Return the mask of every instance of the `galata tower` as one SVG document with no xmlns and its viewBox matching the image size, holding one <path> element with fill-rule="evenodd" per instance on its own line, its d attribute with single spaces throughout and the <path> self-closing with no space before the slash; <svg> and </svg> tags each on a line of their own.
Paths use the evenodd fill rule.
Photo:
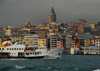
<svg viewBox="0 0 100 71">
<path fill-rule="evenodd" d="M 54 10 L 53 5 L 50 13 L 49 16 L 49 23 L 54 22 L 56 22 L 56 14 Z"/>
</svg>

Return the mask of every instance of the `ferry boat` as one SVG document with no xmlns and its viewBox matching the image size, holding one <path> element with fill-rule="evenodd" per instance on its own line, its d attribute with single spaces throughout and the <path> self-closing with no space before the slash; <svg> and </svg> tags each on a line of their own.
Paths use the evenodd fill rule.
<svg viewBox="0 0 100 71">
<path fill-rule="evenodd" d="M 29 58 L 30 59 L 39 58 L 37 59 L 42 58 L 61 58 L 62 53 L 64 49 L 65 48 L 59 48 L 49 49 L 45 46 L 39 46 L 33 47 L 35 46 L 32 47 L 26 46 L 24 42 L 17 42 L 13 44 L 12 43 L 11 41 L 4 41 L 0 46 L 0 59 L 5 58 L 9 59 L 10 58 Z"/>
</svg>

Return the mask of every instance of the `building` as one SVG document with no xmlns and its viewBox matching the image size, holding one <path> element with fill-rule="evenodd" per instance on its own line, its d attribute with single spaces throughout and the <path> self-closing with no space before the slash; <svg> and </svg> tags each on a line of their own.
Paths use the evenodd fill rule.
<svg viewBox="0 0 100 71">
<path fill-rule="evenodd" d="M 0 46 L 2 44 L 3 40 L 3 38 L 0 38 Z"/>
<path fill-rule="evenodd" d="M 57 41 L 57 48 L 63 48 L 63 40 L 59 40 L 61 41 Z"/>
<path fill-rule="evenodd" d="M 96 24 L 92 23 L 89 25 L 91 28 L 91 29 L 95 29 L 95 25 Z"/>
<path fill-rule="evenodd" d="M 38 46 L 46 46 L 46 38 L 39 38 L 38 41 Z"/>
<path fill-rule="evenodd" d="M 79 45 L 84 47 L 84 42 L 85 40 L 89 40 L 91 44 L 92 38 L 93 40 L 94 35 L 89 34 L 91 33 L 87 33 L 85 34 L 80 34 L 76 35 L 77 41 L 81 42 L 79 43 L 81 44 Z"/>
<path fill-rule="evenodd" d="M 54 10 L 53 5 L 50 13 L 49 16 L 49 23 L 54 22 L 56 22 L 56 14 Z"/>
<path fill-rule="evenodd" d="M 20 34 L 13 34 L 9 36 L 11 37 L 10 38 L 12 42 L 19 42 L 17 41 L 22 42 L 23 42 L 24 35 Z"/>
<path fill-rule="evenodd" d="M 72 40 L 72 47 L 75 47 L 76 46 L 75 41 L 76 40 Z"/>
<path fill-rule="evenodd" d="M 8 36 L 12 35 L 13 34 L 13 30 L 11 28 L 7 28 L 6 31 L 6 33 L 4 33 Z"/>
<path fill-rule="evenodd" d="M 73 35 L 67 35 L 65 38 L 65 48 L 70 49 L 71 48 L 72 36 Z"/>
<path fill-rule="evenodd" d="M 38 46 L 38 41 L 39 35 L 37 34 L 29 34 L 25 36 L 24 39 L 25 44 L 29 45 L 30 46 Z"/>
<path fill-rule="evenodd" d="M 84 47 L 89 47 L 90 41 L 89 40 L 85 40 L 84 43 Z"/>
<path fill-rule="evenodd" d="M 95 36 L 92 40 L 92 44 L 95 44 L 95 47 L 100 47 L 100 36 Z"/>
<path fill-rule="evenodd" d="M 0 30 L 0 36 L 2 36 L 6 34 L 7 33 L 3 30 Z"/>
<path fill-rule="evenodd" d="M 50 48 L 57 48 L 57 43 L 58 39 L 57 41 L 58 37 L 57 35 L 51 35 L 50 38 Z"/>
<path fill-rule="evenodd" d="M 91 27 L 81 27 L 81 26 L 77 28 L 77 32 L 80 33 L 91 33 Z"/>
</svg>

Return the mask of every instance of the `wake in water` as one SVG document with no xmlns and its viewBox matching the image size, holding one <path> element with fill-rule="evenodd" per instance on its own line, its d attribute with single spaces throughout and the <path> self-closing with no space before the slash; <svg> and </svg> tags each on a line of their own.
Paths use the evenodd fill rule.
<svg viewBox="0 0 100 71">
<path fill-rule="evenodd" d="M 95 69 L 97 70 L 92 70 L 95 71 L 100 71 L 100 69 Z"/>
<path fill-rule="evenodd" d="M 21 69 L 25 68 L 25 66 L 21 66 L 15 65 L 14 67 L 17 69 Z"/>
</svg>

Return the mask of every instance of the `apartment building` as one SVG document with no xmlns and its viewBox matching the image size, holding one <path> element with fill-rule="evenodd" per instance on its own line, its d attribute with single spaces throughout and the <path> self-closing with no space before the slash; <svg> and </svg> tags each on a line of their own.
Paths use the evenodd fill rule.
<svg viewBox="0 0 100 71">
<path fill-rule="evenodd" d="M 92 44 L 95 44 L 95 47 L 100 47 L 100 36 L 95 36 L 92 40 Z"/>
<path fill-rule="evenodd" d="M 38 46 L 38 44 L 39 34 L 29 34 L 25 36 L 24 39 L 25 44 L 29 45 L 30 46 Z"/>
<path fill-rule="evenodd" d="M 13 34 L 9 36 L 11 37 L 10 38 L 12 42 L 19 42 L 17 41 L 22 42 L 23 42 L 24 35 L 20 34 Z"/>
</svg>

